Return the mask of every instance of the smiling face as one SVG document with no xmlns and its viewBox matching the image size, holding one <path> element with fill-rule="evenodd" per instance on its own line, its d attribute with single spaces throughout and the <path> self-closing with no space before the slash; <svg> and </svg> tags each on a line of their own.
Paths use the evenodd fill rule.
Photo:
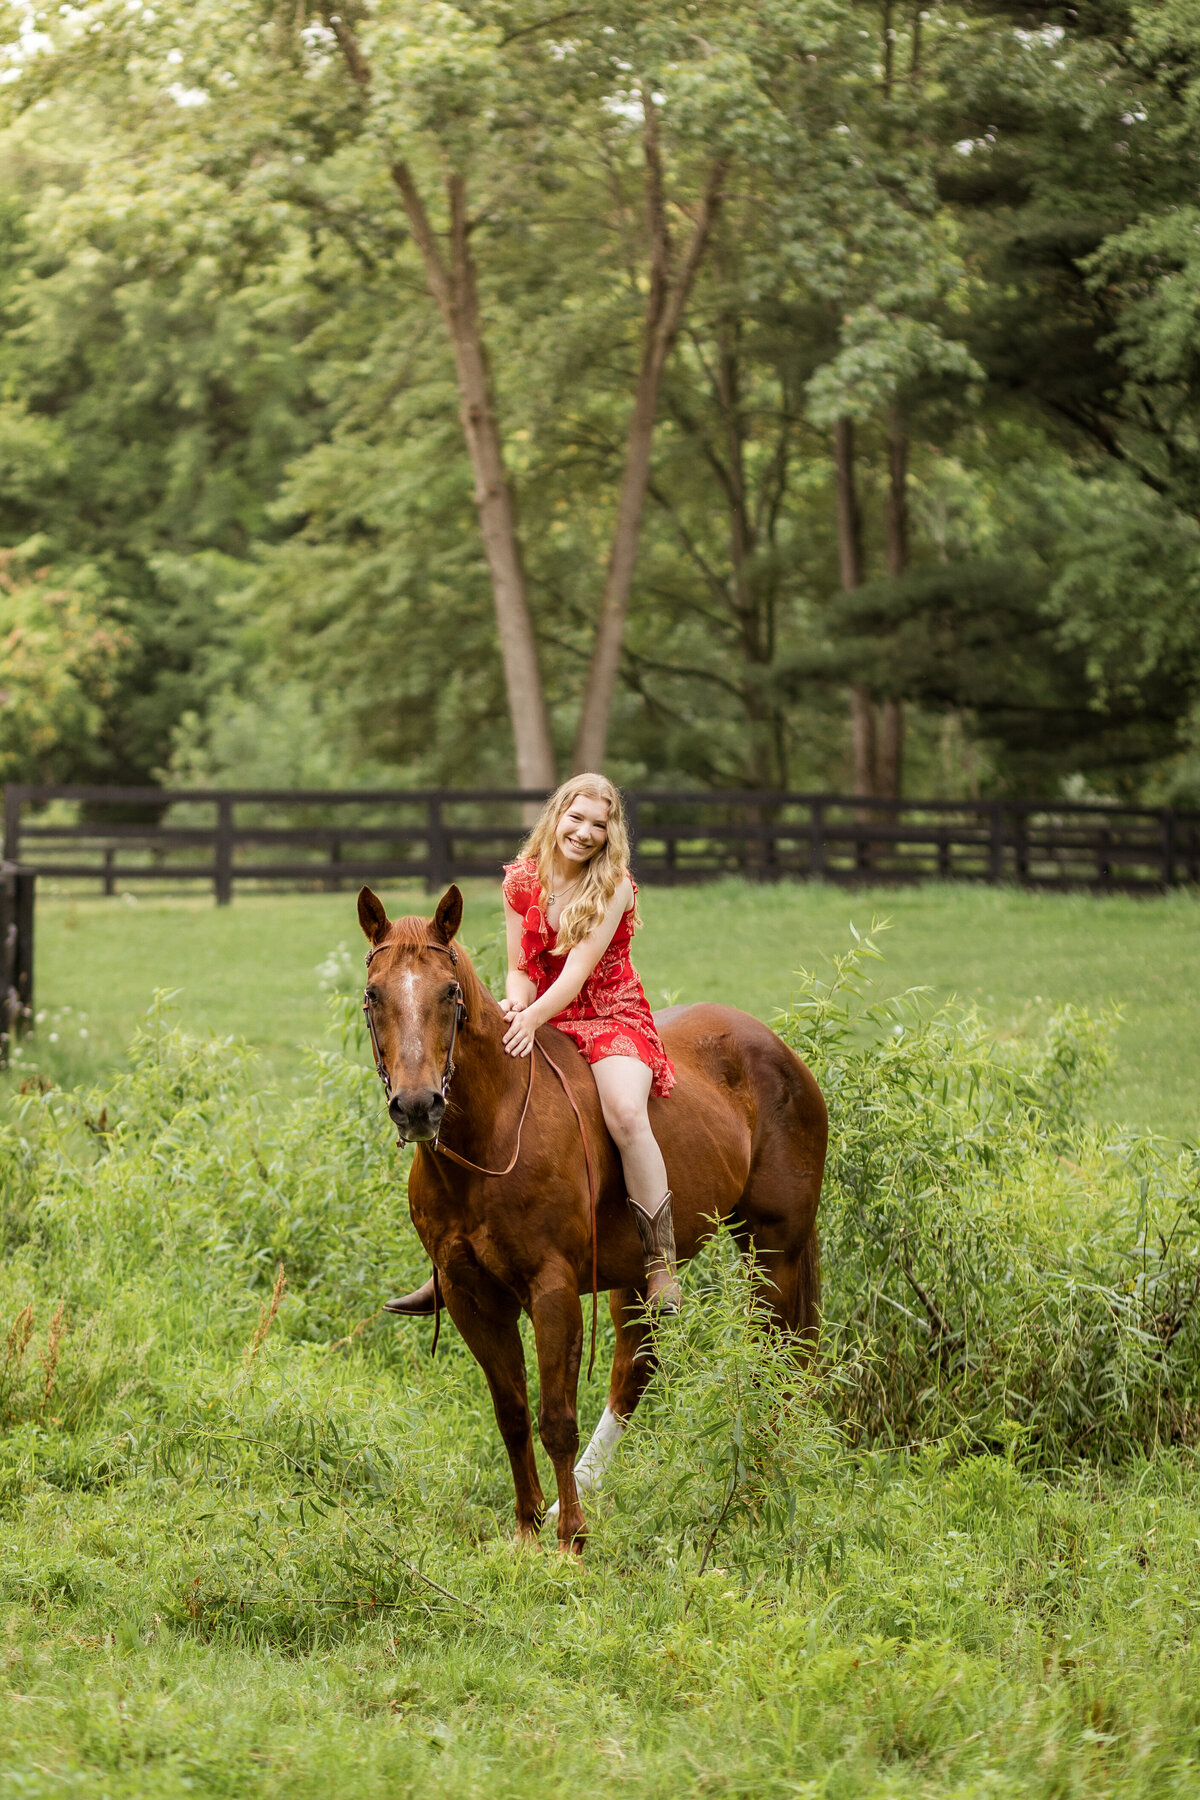
<svg viewBox="0 0 1200 1800">
<path fill-rule="evenodd" d="M 568 880 L 577 876 L 606 841 L 609 810 L 608 802 L 579 794 L 569 800 L 555 827 L 555 841 L 556 859 L 564 869 Z"/>
</svg>

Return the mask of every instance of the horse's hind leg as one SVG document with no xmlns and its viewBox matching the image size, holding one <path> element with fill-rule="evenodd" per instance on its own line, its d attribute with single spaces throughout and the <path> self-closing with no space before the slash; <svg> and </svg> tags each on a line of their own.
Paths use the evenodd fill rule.
<svg viewBox="0 0 1200 1800">
<path fill-rule="evenodd" d="M 646 1316 L 646 1298 L 644 1290 L 632 1287 L 614 1290 L 609 1295 L 610 1314 L 615 1328 L 616 1346 L 609 1391 L 608 1411 L 627 1424 L 657 1366 L 653 1330 Z"/>
<path fill-rule="evenodd" d="M 801 1245 L 771 1243 L 772 1233 L 752 1230 L 747 1248 L 754 1288 L 768 1306 L 772 1324 L 781 1334 L 801 1338 L 807 1355 L 815 1346 L 819 1334 L 821 1288 L 819 1243 L 815 1222 Z"/>
<path fill-rule="evenodd" d="M 750 1242 L 746 1247 L 756 1290 L 768 1305 L 773 1324 L 782 1334 L 801 1337 L 807 1350 L 815 1346 L 821 1318 L 821 1271 L 816 1217 L 823 1166 L 810 1157 L 797 1156 L 786 1141 L 758 1155 L 734 1216 L 743 1223 Z"/>
<path fill-rule="evenodd" d="M 508 1455 L 516 1494 L 517 1529 L 520 1540 L 533 1539 L 542 1522 L 545 1506 L 535 1460 L 523 1348 L 519 1328 L 520 1309 L 515 1299 L 499 1288 L 491 1304 L 480 1302 L 443 1276 L 442 1284 L 447 1310 L 486 1376 L 497 1421 Z"/>
</svg>

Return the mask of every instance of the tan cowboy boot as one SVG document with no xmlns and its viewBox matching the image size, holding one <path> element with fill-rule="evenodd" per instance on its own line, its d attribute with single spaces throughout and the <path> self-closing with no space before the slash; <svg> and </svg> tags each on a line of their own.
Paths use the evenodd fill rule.
<svg viewBox="0 0 1200 1800">
<path fill-rule="evenodd" d="M 653 1316 L 676 1315 L 681 1306 L 681 1288 L 678 1282 L 671 1193 L 669 1189 L 652 1215 L 631 1197 L 627 1198 L 642 1243 L 647 1281 L 647 1309 Z"/>
<path fill-rule="evenodd" d="M 405 1316 L 433 1316 L 435 1312 L 435 1290 L 432 1274 L 425 1283 L 411 1293 L 392 1298 L 384 1302 L 383 1310 L 390 1313 Z"/>
</svg>

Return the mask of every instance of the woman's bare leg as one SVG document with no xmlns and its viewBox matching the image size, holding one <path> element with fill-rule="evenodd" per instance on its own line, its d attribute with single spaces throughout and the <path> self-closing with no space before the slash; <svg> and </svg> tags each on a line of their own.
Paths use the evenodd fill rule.
<svg viewBox="0 0 1200 1800">
<path fill-rule="evenodd" d="M 652 1082 L 652 1071 L 636 1057 L 612 1056 L 591 1065 L 606 1124 L 620 1155 L 629 1197 L 651 1215 L 657 1210 L 668 1187 L 665 1163 L 649 1122 L 647 1108 Z"/>
<path fill-rule="evenodd" d="M 638 1059 L 614 1055 L 592 1065 L 606 1124 L 621 1156 L 628 1197 L 643 1245 L 647 1284 L 647 1306 L 652 1313 L 677 1313 L 680 1302 L 672 1213 L 665 1164 L 648 1119 L 647 1105 L 652 1081 L 651 1070 Z"/>
</svg>

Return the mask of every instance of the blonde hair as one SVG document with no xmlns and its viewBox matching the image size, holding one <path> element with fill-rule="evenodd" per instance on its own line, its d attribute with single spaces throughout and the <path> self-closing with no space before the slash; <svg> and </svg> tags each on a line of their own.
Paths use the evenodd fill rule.
<svg viewBox="0 0 1200 1800">
<path fill-rule="evenodd" d="M 585 864 L 580 889 L 562 913 L 557 931 L 557 948 L 569 950 L 583 941 L 603 918 L 622 880 L 628 875 L 630 856 L 628 833 L 621 796 L 614 784 L 601 774 L 580 773 L 565 781 L 547 801 L 521 852 L 536 862 L 543 906 L 552 890 L 557 825 L 568 808 L 578 796 L 608 804 L 605 841 Z M 633 926 L 640 925 L 635 898 Z"/>
</svg>

